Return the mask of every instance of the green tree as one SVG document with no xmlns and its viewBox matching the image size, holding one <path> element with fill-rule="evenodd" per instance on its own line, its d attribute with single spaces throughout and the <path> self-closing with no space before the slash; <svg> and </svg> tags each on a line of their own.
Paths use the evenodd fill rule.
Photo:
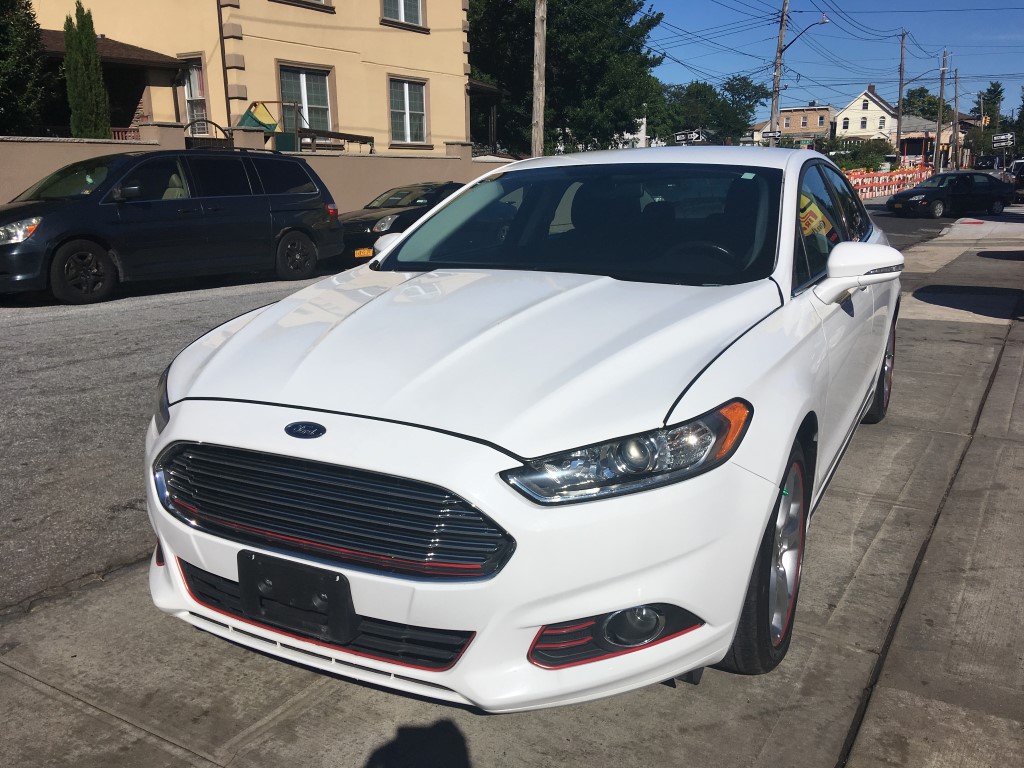
<svg viewBox="0 0 1024 768">
<path fill-rule="evenodd" d="M 109 98 L 104 85 L 91 12 L 84 9 L 80 0 L 76 0 L 75 17 L 67 16 L 64 27 L 65 47 L 64 71 L 67 87 L 68 100 L 71 113 L 71 133 L 74 138 L 110 138 Z"/>
<path fill-rule="evenodd" d="M 648 104 L 656 99 L 656 82 L 649 73 L 662 59 L 650 53 L 645 43 L 663 15 L 645 13 L 642 0 L 573 0 L 549 4 L 546 46 L 545 115 L 545 148 L 551 152 L 560 143 L 568 149 L 606 148 L 623 135 L 635 132 Z M 504 96 L 498 107 L 497 137 L 500 148 L 516 154 L 529 153 L 531 144 L 534 0 L 472 0 L 469 9 L 472 77 L 501 87 Z M 474 135 L 483 135 L 484 115 L 473 114 Z"/>
<path fill-rule="evenodd" d="M 978 94 L 975 104 L 971 110 L 971 114 L 976 117 L 986 116 L 990 117 L 989 128 L 998 129 L 1001 121 L 1001 109 L 1005 94 L 1002 84 L 997 81 L 990 81 L 989 87 Z"/>
<path fill-rule="evenodd" d="M 704 128 L 710 131 L 714 143 L 720 144 L 737 143 L 750 125 L 757 107 L 770 97 L 770 91 L 763 84 L 758 84 L 743 76 L 730 77 L 719 89 L 706 82 L 695 81 L 685 85 L 661 85 L 661 91 L 656 101 L 657 109 L 648 111 L 648 134 L 661 140 L 670 142 L 672 135 L 680 130 Z"/>
<path fill-rule="evenodd" d="M 12 135 L 34 135 L 39 129 L 41 106 L 47 92 L 42 55 L 41 33 L 30 0 L 0 0 L 0 132 Z"/>
<path fill-rule="evenodd" d="M 903 106 L 903 115 L 911 115 L 920 117 L 930 120 L 937 120 L 939 103 L 938 97 L 930 93 L 926 87 L 918 87 L 907 91 L 904 97 Z M 952 114 L 952 109 L 948 102 L 943 102 L 943 112 L 944 120 Z"/>
</svg>

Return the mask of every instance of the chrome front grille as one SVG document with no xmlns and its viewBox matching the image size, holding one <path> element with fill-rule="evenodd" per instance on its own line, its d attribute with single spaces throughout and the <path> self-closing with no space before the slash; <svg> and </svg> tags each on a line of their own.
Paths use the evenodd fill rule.
<svg viewBox="0 0 1024 768">
<path fill-rule="evenodd" d="M 370 569 L 425 577 L 478 578 L 497 572 L 513 553 L 515 543 L 511 536 L 468 502 L 444 488 L 422 482 L 308 460 L 207 444 L 179 443 L 168 448 L 154 464 L 155 479 L 165 508 L 179 519 L 199 529 L 241 543 L 314 556 L 318 559 Z"/>
</svg>

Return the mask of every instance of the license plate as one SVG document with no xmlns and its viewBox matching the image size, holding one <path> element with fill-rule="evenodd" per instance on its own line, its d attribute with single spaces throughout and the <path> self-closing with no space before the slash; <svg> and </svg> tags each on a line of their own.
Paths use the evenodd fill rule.
<svg viewBox="0 0 1024 768">
<path fill-rule="evenodd" d="M 331 643 L 343 645 L 352 641 L 358 632 L 358 618 L 353 608 L 349 584 L 343 575 L 308 565 L 281 559 L 242 549 L 237 557 L 242 608 L 246 617 L 254 621 Z"/>
<path fill-rule="evenodd" d="M 373 248 L 359 248 L 355 250 L 355 258 L 368 258 L 373 256 Z"/>
<path fill-rule="evenodd" d="M 902 203 L 894 203 L 894 208 L 903 208 Z"/>
</svg>

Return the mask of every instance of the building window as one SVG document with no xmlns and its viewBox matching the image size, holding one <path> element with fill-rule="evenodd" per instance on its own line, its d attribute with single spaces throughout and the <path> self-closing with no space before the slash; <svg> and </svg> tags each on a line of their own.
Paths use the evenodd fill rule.
<svg viewBox="0 0 1024 768">
<path fill-rule="evenodd" d="M 849 128 L 849 119 L 848 117 L 843 119 L 842 124 L 842 129 L 844 130 L 848 130 Z"/>
<path fill-rule="evenodd" d="M 391 79 L 389 83 L 390 116 L 392 141 L 402 143 L 424 143 L 426 139 L 425 100 L 425 83 Z"/>
<path fill-rule="evenodd" d="M 860 126 L 861 130 L 867 129 L 867 118 L 866 117 L 862 118 L 861 117 Z"/>
<path fill-rule="evenodd" d="M 886 120 L 885 116 L 881 116 L 880 118 L 879 116 L 878 128 L 881 130 L 885 128 L 886 124 Z"/>
<path fill-rule="evenodd" d="M 387 19 L 419 26 L 422 26 L 421 0 L 383 0 L 383 17 Z"/>
<path fill-rule="evenodd" d="M 818 127 L 824 127 L 825 123 L 825 119 L 824 115 L 819 115 L 818 118 Z"/>
<path fill-rule="evenodd" d="M 331 125 L 328 89 L 328 73 L 324 71 L 281 67 L 280 73 L 281 97 L 285 132 L 294 132 L 296 128 L 296 113 L 299 117 L 297 127 L 318 130 L 330 130 Z"/>
<path fill-rule="evenodd" d="M 785 117 L 784 120 L 784 128 L 790 128 L 790 117 Z"/>
<path fill-rule="evenodd" d="M 801 127 L 806 128 L 808 125 L 808 120 L 806 115 L 802 116 L 801 117 Z"/>
<path fill-rule="evenodd" d="M 189 130 L 191 135 L 206 135 L 210 132 L 206 120 L 208 116 L 202 65 L 201 60 L 195 59 L 186 62 L 185 95 L 187 121 L 191 124 Z"/>
<path fill-rule="evenodd" d="M 862 110 L 867 110 L 869 107 L 869 101 L 865 98 L 862 102 Z"/>
</svg>

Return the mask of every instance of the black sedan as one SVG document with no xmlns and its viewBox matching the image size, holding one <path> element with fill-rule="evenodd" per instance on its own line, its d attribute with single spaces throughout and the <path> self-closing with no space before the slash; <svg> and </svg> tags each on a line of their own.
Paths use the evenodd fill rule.
<svg viewBox="0 0 1024 768">
<path fill-rule="evenodd" d="M 975 210 L 983 210 L 995 215 L 1001 214 L 1005 206 L 1013 202 L 1014 186 L 1002 181 L 989 174 L 969 171 L 937 174 L 912 189 L 900 192 L 890 197 L 885 206 L 891 212 L 902 215 L 918 213 L 929 215 L 933 218 Z"/>
<path fill-rule="evenodd" d="M 348 254 L 357 259 L 370 258 L 373 244 L 382 234 L 404 231 L 427 212 L 462 186 L 459 182 L 443 182 L 426 182 L 397 187 L 381 194 L 361 209 L 340 214 L 339 219 L 343 223 L 345 244 Z"/>
</svg>

